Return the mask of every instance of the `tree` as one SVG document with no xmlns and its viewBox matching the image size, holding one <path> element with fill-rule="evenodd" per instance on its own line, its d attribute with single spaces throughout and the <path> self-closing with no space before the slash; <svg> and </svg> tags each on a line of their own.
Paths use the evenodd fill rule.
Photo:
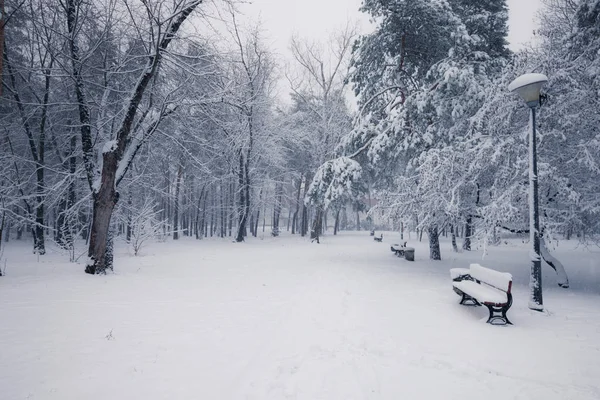
<svg viewBox="0 0 600 400">
<path fill-rule="evenodd" d="M 302 115 L 304 132 L 308 134 L 305 142 L 308 146 L 302 156 L 312 161 L 305 165 L 306 169 L 300 173 L 306 177 L 314 175 L 313 182 L 323 176 L 315 174 L 315 168 L 333 157 L 335 148 L 341 136 L 347 133 L 350 128 L 350 115 L 344 99 L 344 86 L 347 62 L 352 42 L 356 35 L 355 28 L 348 24 L 344 29 L 334 34 L 326 47 L 320 43 L 311 43 L 295 37 L 291 42 L 291 48 L 293 57 L 300 76 L 296 77 L 288 76 L 293 94 L 295 105 L 293 112 L 298 115 Z M 310 236 L 312 240 L 317 240 L 323 229 L 322 224 L 326 211 L 327 202 L 322 199 L 315 200 L 316 192 L 311 193 L 305 182 L 306 195 L 313 198 L 312 204 L 316 206 L 316 211 L 313 218 Z M 303 221 L 307 210 L 303 207 Z"/>
<path fill-rule="evenodd" d="M 130 96 L 124 111 L 120 116 L 120 122 L 116 124 L 115 131 L 105 143 L 100 151 L 101 162 L 97 165 L 92 138 L 92 116 L 86 94 L 86 85 L 82 73 L 83 64 L 78 35 L 83 21 L 78 18 L 83 14 L 80 9 L 82 4 L 73 0 L 65 0 L 62 4 L 67 17 L 68 38 L 75 92 L 77 97 L 84 163 L 88 182 L 92 191 L 93 203 L 93 212 L 88 259 L 85 271 L 91 274 L 101 274 L 113 266 L 105 263 L 105 254 L 111 217 L 118 200 L 117 186 L 123 178 L 142 143 L 155 131 L 162 120 L 174 111 L 174 106 L 169 104 L 168 97 L 157 107 L 153 103 L 156 92 L 151 88 L 150 93 L 145 95 L 152 81 L 157 75 L 164 57 L 171 43 L 186 20 L 202 1 L 198 0 L 190 0 L 176 3 L 170 8 L 165 1 L 144 2 L 140 15 L 134 15 L 134 11 L 128 7 L 131 19 L 136 19 L 145 14 L 146 27 L 152 34 L 151 39 L 146 48 L 146 62 L 136 82 L 130 89 Z M 108 33 L 114 21 L 110 20 L 113 10 L 106 10 L 109 17 L 106 28 Z M 111 89 L 107 86 L 106 91 L 110 93 Z"/>
</svg>

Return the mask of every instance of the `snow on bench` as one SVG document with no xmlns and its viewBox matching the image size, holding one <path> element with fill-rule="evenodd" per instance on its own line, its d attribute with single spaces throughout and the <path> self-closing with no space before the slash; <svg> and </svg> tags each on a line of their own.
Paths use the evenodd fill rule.
<svg viewBox="0 0 600 400">
<path fill-rule="evenodd" d="M 406 248 L 407 241 L 406 243 L 406 241 L 402 244 L 392 244 L 390 248 L 392 252 L 393 252 L 398 256 L 404 256 L 404 251 Z"/>
<path fill-rule="evenodd" d="M 460 304 L 465 305 L 473 305 L 477 306 L 484 305 L 489 309 L 489 317 L 487 322 L 491 324 L 512 324 L 507 318 L 506 313 L 512 304 L 512 296 L 511 292 L 512 282 L 512 275 L 484 267 L 478 264 L 470 264 L 470 269 L 460 268 L 454 268 L 450 270 L 450 274 L 453 281 L 453 289 L 461 298 Z"/>
<path fill-rule="evenodd" d="M 414 261 L 414 248 L 406 246 L 407 242 L 405 242 L 401 245 L 402 244 L 395 244 L 391 245 L 391 251 L 395 253 L 398 257 L 403 257 L 408 261 Z"/>
</svg>

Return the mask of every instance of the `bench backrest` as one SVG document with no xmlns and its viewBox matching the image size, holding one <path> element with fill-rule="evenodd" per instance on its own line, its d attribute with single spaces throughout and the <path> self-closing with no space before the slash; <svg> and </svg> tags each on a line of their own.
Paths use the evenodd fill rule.
<svg viewBox="0 0 600 400">
<path fill-rule="evenodd" d="M 492 269 L 486 268 L 478 264 L 470 264 L 470 273 L 471 277 L 479 281 L 487 284 L 505 292 L 510 293 L 512 284 L 512 275 L 508 273 L 499 272 Z"/>
</svg>

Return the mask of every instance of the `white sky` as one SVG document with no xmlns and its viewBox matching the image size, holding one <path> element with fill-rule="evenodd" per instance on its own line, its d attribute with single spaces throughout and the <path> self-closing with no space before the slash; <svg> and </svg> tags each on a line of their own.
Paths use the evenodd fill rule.
<svg viewBox="0 0 600 400">
<path fill-rule="evenodd" d="M 358 10 L 361 4 L 361 0 L 249 0 L 249 4 L 243 5 L 240 9 L 249 19 L 254 20 L 260 19 L 266 29 L 265 36 L 271 40 L 274 47 L 279 53 L 286 53 L 289 40 L 292 34 L 297 33 L 303 37 L 311 37 L 317 39 L 325 36 L 337 27 L 343 26 L 349 20 L 359 22 L 363 29 L 368 29 L 368 18 Z M 540 5 L 540 0 L 507 0 L 509 8 L 509 22 L 510 28 L 509 39 L 512 48 L 518 48 L 525 42 L 531 39 L 531 33 L 535 27 L 534 22 L 535 14 Z"/>
<path fill-rule="evenodd" d="M 264 36 L 273 51 L 280 55 L 283 64 L 291 58 L 288 48 L 290 39 L 293 34 L 297 34 L 301 37 L 315 39 L 327 39 L 330 33 L 343 26 L 349 21 L 356 21 L 363 32 L 368 31 L 370 26 L 367 16 L 358 10 L 362 2 L 361 0 L 249 0 L 249 4 L 242 5 L 239 9 L 247 16 L 247 22 L 255 22 L 260 19 Z M 509 37 L 510 47 L 514 50 L 518 49 L 532 39 L 532 33 L 535 28 L 535 21 L 536 13 L 540 5 L 540 0 L 507 0 L 509 8 Z"/>
</svg>

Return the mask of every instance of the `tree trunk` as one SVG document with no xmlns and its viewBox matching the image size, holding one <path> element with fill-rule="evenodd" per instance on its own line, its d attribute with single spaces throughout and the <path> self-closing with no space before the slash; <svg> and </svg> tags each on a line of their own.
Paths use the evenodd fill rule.
<svg viewBox="0 0 600 400">
<path fill-rule="evenodd" d="M 540 242 L 541 256 L 546 263 L 556 271 L 557 275 L 557 282 L 560 287 L 565 288 L 569 288 L 569 282 L 567 274 L 565 269 L 563 265 L 559 260 L 552 256 L 546 245 L 545 241 L 543 237 L 541 237 Z"/>
<path fill-rule="evenodd" d="M 298 219 L 300 207 L 300 196 L 304 175 L 301 174 L 300 178 L 298 181 L 298 183 L 296 195 L 296 208 L 293 214 L 292 227 L 292 234 L 294 234 L 298 232 L 299 231 L 298 226 Z"/>
<path fill-rule="evenodd" d="M 257 209 L 257 213 L 254 228 L 254 237 L 257 237 L 259 221 L 260 221 L 260 209 Z M 263 216 L 263 233 L 265 230 L 265 225 L 266 221 L 265 216 Z"/>
<path fill-rule="evenodd" d="M 173 229 L 173 239 L 178 241 L 179 237 L 179 233 L 180 201 L 180 190 L 183 172 L 183 166 L 179 163 L 176 181 L 175 193 L 174 204 Z"/>
<path fill-rule="evenodd" d="M 212 237 L 214 233 L 215 225 L 215 190 L 214 190 L 212 191 L 211 192 L 211 200 L 210 221 L 210 237 Z"/>
<path fill-rule="evenodd" d="M 228 236 L 231 237 L 232 235 L 233 222 L 234 210 L 234 182 L 232 181 L 229 185 L 229 201 L 228 218 L 229 222 L 228 229 Z"/>
<path fill-rule="evenodd" d="M 255 217 L 255 213 L 253 211 L 250 215 L 249 223 L 250 227 L 250 232 L 253 237 L 256 237 L 255 220 L 254 215 Z M 256 220 L 257 222 L 258 220 L 258 214 Z"/>
<path fill-rule="evenodd" d="M 226 229 L 225 208 L 226 201 L 225 198 L 225 191 L 223 188 L 223 183 L 221 183 L 220 186 L 220 197 L 219 195 L 220 201 L 220 237 L 223 238 L 226 236 Z"/>
<path fill-rule="evenodd" d="M 201 230 L 202 230 L 201 236 L 207 237 L 208 236 L 207 227 L 207 218 L 206 211 L 207 207 L 208 195 L 210 192 L 210 188 L 209 186 L 204 193 L 204 198 L 203 202 Z"/>
<path fill-rule="evenodd" d="M 466 220 L 465 227 L 463 245 L 463 250 L 471 251 L 471 237 L 473 232 L 472 231 L 472 216 L 468 215 Z"/>
<path fill-rule="evenodd" d="M 108 152 L 103 154 L 102 180 L 99 190 L 93 194 L 93 211 L 91 232 L 88 253 L 88 263 L 85 269 L 85 273 L 96 274 L 105 274 L 107 269 L 112 269 L 112 265 L 106 262 L 106 254 L 107 242 L 111 218 L 114 208 L 118 201 L 118 195 L 115 189 L 115 184 L 117 165 L 117 158 L 115 152 Z"/>
<path fill-rule="evenodd" d="M 308 232 L 308 209 L 307 207 L 304 203 L 302 207 L 301 224 L 301 236 L 304 237 Z"/>
<path fill-rule="evenodd" d="M 454 253 L 455 252 L 458 252 L 458 248 L 457 246 L 455 229 L 453 225 L 450 226 L 452 244 Z"/>
<path fill-rule="evenodd" d="M 361 230 L 360 222 L 360 218 L 358 208 L 356 211 L 356 230 L 359 231 Z"/>
<path fill-rule="evenodd" d="M 275 198 L 275 202 L 273 215 L 272 228 L 272 236 L 279 236 L 279 226 L 281 211 L 281 206 L 283 191 L 283 185 L 277 182 L 275 190 L 276 193 Z"/>
<path fill-rule="evenodd" d="M 128 202 L 127 200 L 128 206 L 127 217 L 126 236 L 126 242 L 129 243 L 131 242 L 132 228 L 132 200 L 131 191 L 128 195 Z"/>
<path fill-rule="evenodd" d="M 430 250 L 430 260 L 441 260 L 441 254 L 439 240 L 439 236 L 438 229 L 437 225 L 430 225 L 428 229 L 429 244 Z"/>
<path fill-rule="evenodd" d="M 334 231 L 333 235 L 337 235 L 337 233 L 339 229 L 339 224 L 340 210 L 339 208 L 336 212 L 335 216 Z"/>
<path fill-rule="evenodd" d="M 246 230 L 246 226 L 247 220 L 249 216 L 247 213 L 245 196 L 246 196 L 245 184 L 244 165 L 243 153 L 240 151 L 239 158 L 239 167 L 238 175 L 239 191 L 238 214 L 238 231 L 236 237 L 236 241 L 240 242 L 244 241 L 244 234 Z"/>
<path fill-rule="evenodd" d="M 404 225 L 402 221 L 401 223 L 401 227 L 400 232 L 401 236 L 401 240 L 404 240 Z"/>
<path fill-rule="evenodd" d="M 311 240 L 316 240 L 318 244 L 319 242 L 319 237 L 322 231 L 323 212 L 322 207 L 323 206 L 317 206 L 316 208 L 316 212 L 314 217 L 310 235 Z"/>
<path fill-rule="evenodd" d="M 196 208 L 195 227 L 195 235 L 196 239 L 200 239 L 203 233 L 203 220 L 200 220 L 201 211 L 200 210 L 205 189 L 204 185 L 199 194 Z"/>
</svg>

